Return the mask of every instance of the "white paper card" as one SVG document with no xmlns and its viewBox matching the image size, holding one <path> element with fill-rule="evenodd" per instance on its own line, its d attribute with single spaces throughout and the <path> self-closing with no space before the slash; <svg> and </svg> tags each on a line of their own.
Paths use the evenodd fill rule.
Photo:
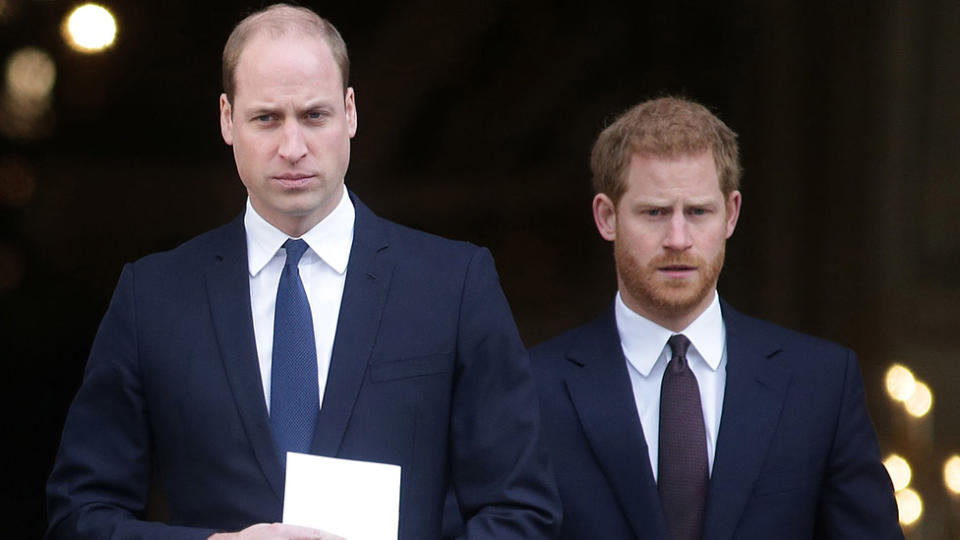
<svg viewBox="0 0 960 540">
<path fill-rule="evenodd" d="M 288 452 L 286 462 L 286 479 L 282 522 L 325 530 L 351 540 L 397 540 L 398 530 L 401 466 L 326 457 Z"/>
</svg>

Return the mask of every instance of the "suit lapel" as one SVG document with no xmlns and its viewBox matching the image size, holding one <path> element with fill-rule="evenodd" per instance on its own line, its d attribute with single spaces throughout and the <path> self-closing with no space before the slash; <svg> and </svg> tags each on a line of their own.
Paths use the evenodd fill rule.
<svg viewBox="0 0 960 540">
<path fill-rule="evenodd" d="M 351 193 L 356 212 L 354 238 L 347 270 L 327 384 L 311 448 L 314 454 L 337 456 L 355 402 L 360 390 L 376 337 L 393 269 L 392 261 L 384 253 L 388 246 L 387 237 L 382 221 L 376 216 Z"/>
<path fill-rule="evenodd" d="M 224 229 L 226 239 L 213 264 L 206 271 L 206 281 L 213 322 L 225 370 L 241 420 L 256 457 L 275 494 L 282 500 L 283 488 L 283 473 L 272 435 L 263 389 L 252 322 L 246 241 L 242 215 Z"/>
<path fill-rule="evenodd" d="M 637 538 L 649 537 L 652 528 L 657 538 L 667 538 L 667 533 L 658 495 L 649 462 L 648 450 L 636 409 L 636 405 L 611 308 L 586 328 L 569 354 L 569 360 L 578 366 L 566 378 L 566 385 L 584 431 L 627 519 Z"/>
<path fill-rule="evenodd" d="M 704 533 L 706 539 L 724 539 L 732 537 L 758 477 L 777 425 L 790 379 L 790 372 L 779 365 L 773 357 L 780 349 L 780 344 L 765 340 L 763 331 L 751 329 L 752 321 L 733 310 L 726 303 L 722 303 L 727 340 L 727 377 L 719 432 L 709 491 Z"/>
</svg>

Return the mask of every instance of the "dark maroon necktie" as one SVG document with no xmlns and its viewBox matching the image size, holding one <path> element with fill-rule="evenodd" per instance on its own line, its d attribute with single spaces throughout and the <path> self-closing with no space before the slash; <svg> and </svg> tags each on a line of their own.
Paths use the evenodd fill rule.
<svg viewBox="0 0 960 540">
<path fill-rule="evenodd" d="M 667 526 L 672 540 L 701 540 L 709 477 L 705 430 L 698 384 L 695 376 L 689 367 L 686 356 L 691 341 L 681 334 L 671 336 L 668 342 L 672 352 L 672 357 L 666 368 L 662 381 L 661 392 L 659 434 L 658 490 Z"/>
</svg>

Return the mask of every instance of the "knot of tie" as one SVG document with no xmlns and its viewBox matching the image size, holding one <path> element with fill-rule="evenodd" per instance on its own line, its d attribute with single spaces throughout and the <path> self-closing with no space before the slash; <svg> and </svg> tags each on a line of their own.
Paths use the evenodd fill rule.
<svg viewBox="0 0 960 540">
<path fill-rule="evenodd" d="M 668 365 L 676 372 L 682 371 L 687 368 L 687 360 L 686 355 L 691 343 L 689 339 L 682 334 L 675 334 L 669 338 L 668 343 L 671 349 L 672 355 L 671 361 Z"/>
<path fill-rule="evenodd" d="M 286 258 L 285 265 L 298 265 L 300 260 L 305 252 L 308 248 L 308 246 L 304 240 L 300 239 L 289 239 L 284 242 L 283 246 L 286 252 Z"/>
</svg>

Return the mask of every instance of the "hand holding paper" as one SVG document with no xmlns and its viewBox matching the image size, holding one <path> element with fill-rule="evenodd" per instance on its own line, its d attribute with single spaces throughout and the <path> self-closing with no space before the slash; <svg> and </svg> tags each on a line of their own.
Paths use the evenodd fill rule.
<svg viewBox="0 0 960 540">
<path fill-rule="evenodd" d="M 334 532 L 349 540 L 397 540 L 398 529 L 401 467 L 393 465 L 325 457 L 289 452 L 286 461 L 287 465 L 283 515 L 283 523 L 315 528 Z"/>
<path fill-rule="evenodd" d="M 312 528 L 278 523 L 261 523 L 249 527 L 241 531 L 233 533 L 218 533 L 211 536 L 207 540 L 347 540 L 342 537 Z"/>
</svg>

